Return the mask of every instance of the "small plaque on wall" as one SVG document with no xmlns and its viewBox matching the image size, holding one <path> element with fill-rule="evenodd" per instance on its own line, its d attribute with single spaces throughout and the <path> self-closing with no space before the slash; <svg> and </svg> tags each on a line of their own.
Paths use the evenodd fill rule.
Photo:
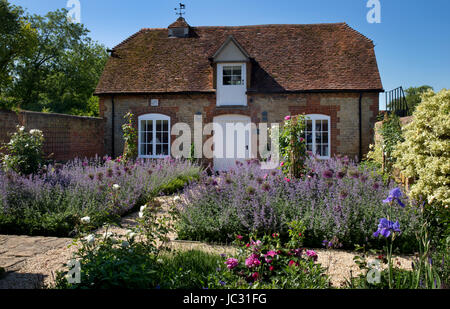
<svg viewBox="0 0 450 309">
<path fill-rule="evenodd" d="M 159 105 L 159 100 L 157 99 L 151 99 L 150 102 L 150 106 L 154 107 L 158 107 Z"/>
</svg>

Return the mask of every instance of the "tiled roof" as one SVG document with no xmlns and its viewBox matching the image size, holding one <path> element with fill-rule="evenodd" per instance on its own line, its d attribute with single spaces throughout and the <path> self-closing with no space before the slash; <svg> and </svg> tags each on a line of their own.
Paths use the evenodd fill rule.
<svg viewBox="0 0 450 309">
<path fill-rule="evenodd" d="M 183 17 L 179 17 L 177 20 L 168 27 L 169 29 L 172 28 L 181 28 L 190 27 L 188 23 L 187 23 Z"/>
<path fill-rule="evenodd" d="M 213 92 L 213 69 L 210 59 L 230 35 L 245 49 L 252 59 L 252 75 L 250 91 L 265 92 L 356 90 L 382 90 L 382 85 L 375 56 L 373 42 L 344 23 L 335 24 L 291 25 L 270 25 L 227 27 L 192 27 L 190 38 L 168 38 L 168 29 L 142 29 L 114 48 L 113 56 L 108 61 L 95 94 L 120 93 L 161 93 L 184 92 Z"/>
</svg>

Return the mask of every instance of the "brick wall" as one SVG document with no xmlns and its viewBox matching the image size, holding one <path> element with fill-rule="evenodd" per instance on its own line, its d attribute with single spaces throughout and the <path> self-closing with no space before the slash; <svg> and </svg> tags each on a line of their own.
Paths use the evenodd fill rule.
<svg viewBox="0 0 450 309">
<path fill-rule="evenodd" d="M 44 144 L 44 151 L 47 156 L 53 153 L 52 158 L 58 161 L 65 161 L 77 158 L 90 158 L 96 155 L 103 156 L 105 153 L 104 142 L 105 132 L 104 134 L 105 121 L 100 118 L 75 116 L 58 114 L 31 112 L 26 111 L 18 113 L 7 111 L 0 111 L 0 143 L 4 143 L 9 141 L 11 133 L 16 132 L 16 125 L 23 125 L 27 130 L 36 129 L 43 131 L 45 141 Z"/>
<path fill-rule="evenodd" d="M 201 113 L 203 117 L 203 124 L 212 122 L 215 116 L 230 114 L 236 114 L 249 116 L 252 122 L 257 124 L 261 122 L 263 112 L 267 112 L 268 123 L 283 123 L 285 115 L 294 115 L 302 113 L 311 114 L 323 114 L 331 117 L 331 154 L 339 154 L 354 157 L 359 155 L 359 125 L 358 118 L 360 93 L 319 93 L 297 94 L 248 94 L 248 107 L 217 107 L 215 93 L 210 94 L 144 95 L 114 95 L 115 120 L 114 131 L 114 155 L 120 155 L 123 151 L 122 125 L 125 121 L 123 117 L 129 110 L 136 116 L 148 113 L 160 113 L 170 116 L 172 125 L 178 122 L 187 123 L 193 131 L 193 122 L 195 113 Z M 363 93 L 362 100 L 362 144 L 363 154 L 367 153 L 369 146 L 373 141 L 374 125 L 378 109 L 378 93 Z M 105 132 L 106 150 L 108 154 L 112 153 L 112 120 L 111 96 L 101 96 L 100 101 L 101 116 L 106 118 L 106 128 Z M 159 107 L 150 107 L 150 99 L 159 99 Z M 209 137 L 205 136 L 204 141 Z"/>
</svg>

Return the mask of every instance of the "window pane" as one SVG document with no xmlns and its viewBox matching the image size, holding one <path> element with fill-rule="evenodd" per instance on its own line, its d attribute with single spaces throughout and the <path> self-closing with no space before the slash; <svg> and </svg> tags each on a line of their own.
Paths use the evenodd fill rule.
<svg viewBox="0 0 450 309">
<path fill-rule="evenodd" d="M 231 85 L 231 76 L 224 76 L 223 79 L 223 85 Z"/>
<path fill-rule="evenodd" d="M 162 133 L 162 143 L 168 143 L 169 135 L 168 133 Z"/>
<path fill-rule="evenodd" d="M 328 133 L 325 131 L 326 132 L 322 133 L 322 143 L 327 144 L 328 144 Z"/>
<path fill-rule="evenodd" d="M 312 125 L 312 120 L 307 120 L 306 130 L 308 131 L 312 131 L 313 126 Z"/>
<path fill-rule="evenodd" d="M 321 128 L 322 130 L 321 124 L 321 120 L 316 120 L 316 126 L 315 124 L 316 130 L 315 128 L 316 132 L 316 133 L 322 131 Z"/>
<path fill-rule="evenodd" d="M 146 132 L 145 135 L 146 133 L 145 143 L 152 143 L 153 141 L 153 133 L 151 132 Z"/>
<path fill-rule="evenodd" d="M 163 123 L 163 131 L 164 131 L 168 132 L 169 130 L 169 122 L 166 120 L 164 120 Z"/>
<path fill-rule="evenodd" d="M 324 156 L 328 156 L 329 155 L 328 152 L 328 147 L 327 145 L 323 145 L 322 148 L 322 154 L 320 155 Z"/>
<path fill-rule="evenodd" d="M 163 147 L 163 155 L 167 155 L 165 156 L 169 155 L 169 148 L 168 144 L 164 144 Z"/>
<path fill-rule="evenodd" d="M 156 123 L 156 130 L 157 132 L 162 131 L 163 127 L 162 124 L 162 120 L 157 120 Z"/>
<path fill-rule="evenodd" d="M 328 130 L 328 120 L 323 120 L 322 123 L 322 131 L 327 132 Z"/>
<path fill-rule="evenodd" d="M 318 144 L 322 143 L 321 138 L 321 133 L 317 132 L 316 132 L 316 137 L 315 142 Z"/>
<path fill-rule="evenodd" d="M 233 75 L 236 75 L 241 76 L 242 69 L 241 66 L 234 66 L 233 69 Z"/>
<path fill-rule="evenodd" d="M 307 137 L 306 139 L 308 144 L 312 144 L 312 132 L 307 132 Z"/>
<path fill-rule="evenodd" d="M 322 155 L 321 152 L 321 146 L 320 145 L 316 145 L 316 152 L 315 150 L 316 155 L 322 156 L 320 155 Z"/>
<path fill-rule="evenodd" d="M 162 155 L 162 146 L 161 144 L 157 144 L 156 147 L 156 153 L 157 157 L 158 155 Z"/>
<path fill-rule="evenodd" d="M 224 66 L 223 69 L 223 76 L 231 76 L 233 71 L 233 67 L 229 66 Z"/>
</svg>

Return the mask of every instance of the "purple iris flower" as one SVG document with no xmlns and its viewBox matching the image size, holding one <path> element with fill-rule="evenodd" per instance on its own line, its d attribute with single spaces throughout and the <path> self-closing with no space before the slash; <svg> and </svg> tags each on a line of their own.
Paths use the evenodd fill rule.
<svg viewBox="0 0 450 309">
<path fill-rule="evenodd" d="M 381 218 L 378 226 L 378 230 L 373 234 L 374 237 L 378 237 L 381 233 L 382 236 L 386 238 L 390 236 L 392 232 L 401 232 L 399 223 L 397 220 L 395 223 L 385 218 Z"/>
<path fill-rule="evenodd" d="M 398 188 L 394 188 L 396 189 L 392 189 L 389 193 L 389 195 L 384 201 L 383 199 L 383 203 L 390 203 L 394 201 L 397 201 L 400 206 L 404 208 L 405 206 L 405 204 L 399 199 L 402 197 L 402 193 L 400 189 Z"/>
</svg>

